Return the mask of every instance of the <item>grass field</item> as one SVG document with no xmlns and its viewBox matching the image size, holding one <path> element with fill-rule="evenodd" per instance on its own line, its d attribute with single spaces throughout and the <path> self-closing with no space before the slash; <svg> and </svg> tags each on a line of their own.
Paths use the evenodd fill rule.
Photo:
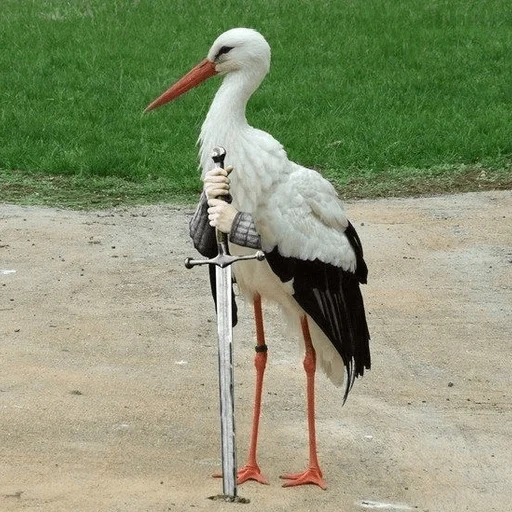
<svg viewBox="0 0 512 512">
<path fill-rule="evenodd" d="M 216 35 L 233 26 L 252 26 L 264 34 L 273 48 L 273 70 L 248 105 L 248 118 L 251 124 L 268 131 L 284 144 L 291 159 L 318 169 L 340 186 L 345 196 L 394 194 L 512 186 L 512 11 L 509 0 L 256 0 L 250 1 L 93 0 L 1 0 L 0 5 L 0 174 L 0 192 L 4 200 L 72 202 L 91 197 L 101 202 L 190 199 L 199 190 L 195 141 L 219 80 L 214 79 L 170 105 L 149 115 L 140 114 L 147 103 L 204 56 Z"/>
</svg>

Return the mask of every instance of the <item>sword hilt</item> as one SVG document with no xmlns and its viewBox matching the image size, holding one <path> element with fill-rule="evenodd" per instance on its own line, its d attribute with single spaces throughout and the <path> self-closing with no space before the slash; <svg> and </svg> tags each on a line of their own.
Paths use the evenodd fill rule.
<svg viewBox="0 0 512 512">
<path fill-rule="evenodd" d="M 266 258 L 262 251 L 257 251 L 254 255 L 234 256 L 230 255 L 228 247 L 228 235 L 216 229 L 216 237 L 218 250 L 218 254 L 214 258 L 206 259 L 198 259 L 186 258 L 185 263 L 185 268 L 190 269 L 197 265 L 212 264 L 219 266 L 220 268 L 224 268 L 238 261 L 255 259 L 261 261 Z M 220 168 L 224 169 L 224 165 L 226 154 L 226 150 L 222 147 L 219 146 L 214 148 L 212 152 L 212 159 Z M 219 199 L 223 199 L 220 195 Z"/>
</svg>

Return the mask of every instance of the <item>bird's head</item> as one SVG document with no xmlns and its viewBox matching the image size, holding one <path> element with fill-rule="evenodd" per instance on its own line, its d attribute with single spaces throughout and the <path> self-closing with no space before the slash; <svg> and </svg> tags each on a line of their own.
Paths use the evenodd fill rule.
<svg viewBox="0 0 512 512">
<path fill-rule="evenodd" d="M 216 72 L 220 74 L 224 74 L 235 71 L 244 70 L 248 71 L 255 70 L 266 74 L 270 66 L 270 47 L 267 42 L 261 34 L 253 29 L 243 28 L 235 28 L 221 34 L 213 44 L 208 53 L 207 60 L 214 64 Z"/>
<path fill-rule="evenodd" d="M 207 79 L 217 74 L 223 75 L 239 72 L 254 76 L 260 80 L 267 74 L 270 67 L 270 47 L 262 35 L 253 29 L 243 28 L 234 28 L 223 33 L 216 39 L 209 51 L 207 57 L 150 104 L 145 110 L 147 112 L 175 99 Z"/>
</svg>

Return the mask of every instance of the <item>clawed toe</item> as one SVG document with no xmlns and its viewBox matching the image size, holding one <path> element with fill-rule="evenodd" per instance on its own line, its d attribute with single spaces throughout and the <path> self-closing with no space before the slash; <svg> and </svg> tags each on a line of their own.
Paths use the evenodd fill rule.
<svg viewBox="0 0 512 512">
<path fill-rule="evenodd" d="M 316 485 L 324 490 L 328 489 L 322 477 L 322 473 L 320 469 L 315 467 L 311 467 L 303 472 L 299 473 L 290 473 L 282 475 L 280 478 L 286 480 L 282 487 L 290 487 L 304 485 Z"/>
<path fill-rule="evenodd" d="M 262 474 L 260 468 L 256 465 L 252 465 L 248 464 L 242 468 L 238 472 L 237 477 L 237 483 L 241 484 L 247 481 L 252 480 L 260 483 L 265 485 L 269 485 L 268 479 Z"/>
<path fill-rule="evenodd" d="M 251 480 L 255 481 L 261 484 L 269 485 L 268 479 L 262 474 L 260 469 L 258 465 L 252 464 L 247 464 L 238 470 L 237 475 L 237 484 L 239 485 Z M 217 472 L 213 474 L 213 478 L 222 478 L 222 472 Z"/>
</svg>

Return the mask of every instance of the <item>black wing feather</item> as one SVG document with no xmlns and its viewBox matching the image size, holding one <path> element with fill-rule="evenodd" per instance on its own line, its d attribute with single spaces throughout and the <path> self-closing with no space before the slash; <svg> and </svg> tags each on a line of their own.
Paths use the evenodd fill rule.
<svg viewBox="0 0 512 512">
<path fill-rule="evenodd" d="M 347 370 L 347 376 L 344 400 L 345 401 L 356 377 L 364 375 L 364 369 L 370 369 L 371 363 L 369 345 L 370 336 L 366 320 L 363 298 L 360 289 L 360 283 L 366 283 L 368 270 L 364 260 L 361 242 L 353 226 L 349 223 L 345 233 L 355 252 L 357 265 L 354 273 L 318 260 L 308 261 L 282 256 L 277 247 L 265 255 L 274 273 L 285 283 L 293 278 L 294 298 L 325 334 L 339 353 Z"/>
</svg>

